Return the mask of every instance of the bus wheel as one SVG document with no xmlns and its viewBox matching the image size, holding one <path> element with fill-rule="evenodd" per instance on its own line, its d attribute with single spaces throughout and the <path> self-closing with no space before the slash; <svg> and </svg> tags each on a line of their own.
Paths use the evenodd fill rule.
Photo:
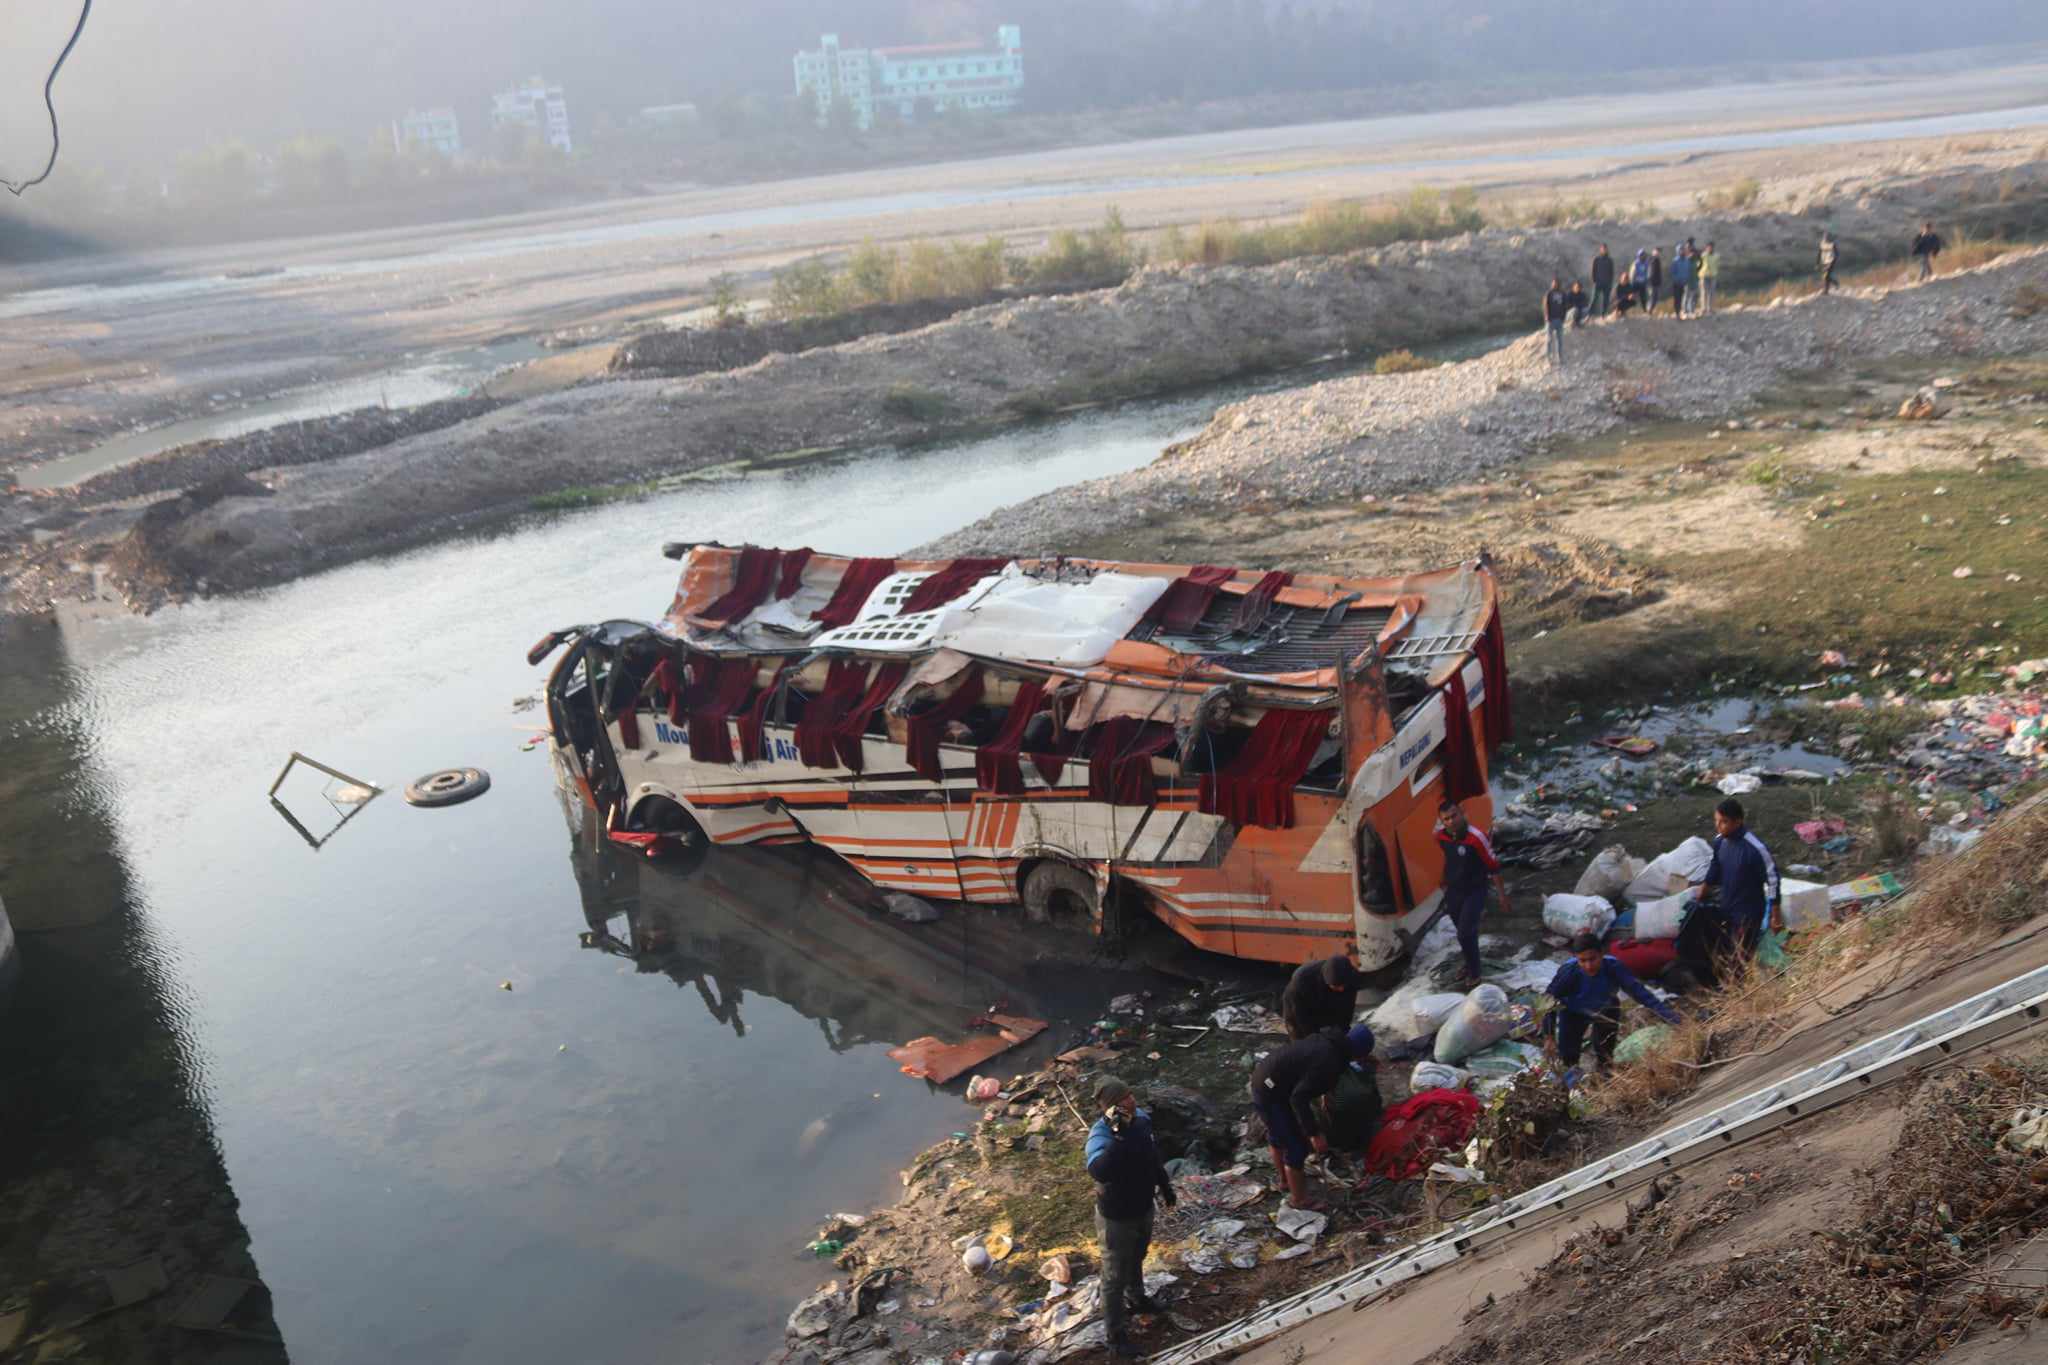
<svg viewBox="0 0 2048 1365">
<path fill-rule="evenodd" d="M 1033 922 L 1093 927 L 1101 908 L 1095 880 L 1090 874 L 1069 864 L 1047 860 L 1035 864 L 1026 875 L 1021 892 L 1022 905 L 1027 916 Z"/>
</svg>

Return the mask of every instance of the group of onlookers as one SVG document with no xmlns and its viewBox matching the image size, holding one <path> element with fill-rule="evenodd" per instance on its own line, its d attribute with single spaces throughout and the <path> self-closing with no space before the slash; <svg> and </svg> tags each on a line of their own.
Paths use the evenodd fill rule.
<svg viewBox="0 0 2048 1365">
<path fill-rule="evenodd" d="M 1600 244 L 1590 266 L 1592 288 L 1589 294 L 1581 280 L 1573 280 L 1567 289 L 1559 276 L 1553 278 L 1543 300 L 1550 363 L 1563 364 L 1563 335 L 1566 325 L 1581 327 L 1588 316 L 1601 317 L 1611 313 L 1622 317 L 1639 308 L 1647 315 L 1668 299 L 1673 317 L 1703 316 L 1712 311 L 1721 264 L 1713 240 L 1701 246 L 1690 236 L 1675 247 L 1668 264 L 1659 247 L 1642 248 L 1620 268 L 1607 243 Z"/>
</svg>

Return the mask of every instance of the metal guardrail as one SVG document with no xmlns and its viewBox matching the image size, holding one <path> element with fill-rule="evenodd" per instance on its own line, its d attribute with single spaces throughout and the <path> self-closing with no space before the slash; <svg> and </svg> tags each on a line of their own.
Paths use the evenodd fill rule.
<svg viewBox="0 0 2048 1365">
<path fill-rule="evenodd" d="M 2000 1040 L 2040 1023 L 2048 1009 L 2048 967 L 2044 967 L 1868 1042 L 1472 1216 L 1421 1243 L 1409 1246 L 1154 1356 L 1159 1365 L 1189 1365 L 1240 1350 L 1341 1307 L 1362 1308 L 1395 1287 L 1583 1207 L 1603 1201 L 1760 1134 L 1805 1118 L 1935 1062 Z"/>
</svg>

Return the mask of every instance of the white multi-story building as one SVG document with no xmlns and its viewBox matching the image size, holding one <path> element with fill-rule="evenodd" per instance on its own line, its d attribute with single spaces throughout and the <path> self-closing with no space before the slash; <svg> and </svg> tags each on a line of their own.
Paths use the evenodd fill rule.
<svg viewBox="0 0 2048 1365">
<path fill-rule="evenodd" d="M 399 150 L 426 149 L 450 158 L 457 157 L 461 151 L 459 124 L 455 113 L 451 108 L 437 107 L 422 111 L 409 110 L 394 129 L 394 140 Z"/>
<path fill-rule="evenodd" d="M 493 94 L 491 116 L 494 129 L 521 128 L 533 130 L 549 145 L 566 154 L 572 151 L 569 118 L 562 87 L 535 75 L 512 89 Z"/>
<path fill-rule="evenodd" d="M 904 119 L 913 119 L 921 108 L 941 112 L 951 109 L 1004 110 L 1016 107 L 1024 81 L 1020 27 L 1001 25 L 992 46 L 974 42 L 866 49 L 841 47 L 837 34 L 823 35 L 820 49 L 796 53 L 794 63 L 797 94 L 813 101 L 821 125 L 829 121 L 834 105 L 843 101 L 860 128 L 870 128 L 877 109 L 891 110 Z"/>
</svg>

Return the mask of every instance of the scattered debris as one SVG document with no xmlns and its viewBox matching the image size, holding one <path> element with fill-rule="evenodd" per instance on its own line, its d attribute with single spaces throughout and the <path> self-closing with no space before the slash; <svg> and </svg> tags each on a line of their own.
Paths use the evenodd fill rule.
<svg viewBox="0 0 2048 1365">
<path fill-rule="evenodd" d="M 1234 1004 L 1225 1006 L 1215 1011 L 1212 1018 L 1216 1026 L 1231 1032 L 1285 1035 L 1287 1029 L 1277 1012 L 1262 1006 L 1246 1004 Z"/>
<path fill-rule="evenodd" d="M 486 793 L 490 788 L 491 780 L 487 772 L 479 768 L 470 767 L 439 770 L 425 775 L 408 784 L 404 791 L 404 798 L 409 805 L 432 808 L 452 806 L 472 800 Z"/>
<path fill-rule="evenodd" d="M 882 898 L 883 907 L 892 915 L 908 923 L 921 924 L 936 922 L 941 918 L 940 911 L 928 901 L 912 894 L 898 891 L 886 893 Z"/>
<path fill-rule="evenodd" d="M 975 1021 L 993 1026 L 996 1031 L 951 1044 L 930 1036 L 918 1038 L 888 1052 L 890 1058 L 898 1062 L 903 1073 L 942 1085 L 999 1054 L 1034 1038 L 1049 1026 L 1046 1021 L 994 1013 Z"/>
</svg>

